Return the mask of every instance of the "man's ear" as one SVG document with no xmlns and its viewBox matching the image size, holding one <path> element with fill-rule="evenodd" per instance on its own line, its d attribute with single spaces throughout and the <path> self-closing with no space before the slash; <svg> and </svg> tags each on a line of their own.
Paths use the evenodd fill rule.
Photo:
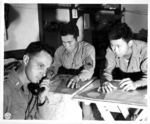
<svg viewBox="0 0 150 124">
<path fill-rule="evenodd" d="M 23 61 L 24 65 L 27 65 L 29 61 L 29 56 L 28 55 L 24 55 L 23 57 Z"/>
<path fill-rule="evenodd" d="M 130 48 L 133 44 L 133 41 L 131 39 L 128 43 L 128 45 Z"/>
</svg>

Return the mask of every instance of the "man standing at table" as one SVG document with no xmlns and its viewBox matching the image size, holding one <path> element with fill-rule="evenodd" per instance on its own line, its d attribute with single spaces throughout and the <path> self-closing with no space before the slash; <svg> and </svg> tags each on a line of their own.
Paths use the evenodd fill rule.
<svg viewBox="0 0 150 124">
<path fill-rule="evenodd" d="M 22 62 L 19 65 L 16 69 L 9 70 L 9 74 L 5 75 L 4 86 L 4 106 L 3 104 L 4 119 L 39 119 L 38 112 L 38 107 L 42 105 L 47 102 L 47 101 L 46 97 L 49 90 L 49 85 L 50 81 L 47 79 L 43 79 L 39 85 L 35 84 L 39 83 L 42 78 L 46 76 L 47 69 L 51 66 L 52 62 L 52 53 L 48 46 L 45 45 L 40 42 L 31 42 L 25 51 Z M 33 88 L 33 86 L 35 86 L 44 87 L 44 91 L 40 93 L 36 92 L 39 88 Z"/>
<path fill-rule="evenodd" d="M 102 87 L 99 88 L 98 91 L 106 92 L 110 92 L 114 89 L 117 88 L 111 84 L 110 81 L 112 81 L 114 78 L 121 79 L 119 86 L 124 91 L 136 90 L 137 88 L 147 86 L 147 44 L 143 41 L 136 40 L 132 39 L 132 32 L 130 28 L 127 24 L 123 23 L 121 23 L 119 24 L 114 26 L 112 29 L 109 34 L 110 46 L 107 50 L 106 57 L 107 62 L 106 67 L 104 70 L 103 78 L 102 78 L 104 82 L 102 82 Z"/>
<path fill-rule="evenodd" d="M 69 23 L 62 25 L 60 32 L 61 37 L 63 45 L 58 48 L 55 53 L 54 62 L 55 73 L 61 73 L 70 74 L 74 75 L 70 80 L 67 86 L 69 88 L 76 88 L 79 82 L 79 80 L 84 81 L 85 81 L 92 78 L 94 72 L 95 64 L 95 48 L 90 44 L 86 42 L 82 41 L 79 42 L 78 40 L 79 32 L 78 28 L 75 24 Z M 83 119 L 92 119 L 93 117 L 93 115 L 91 109 L 89 105 L 82 104 L 83 112 Z"/>
</svg>

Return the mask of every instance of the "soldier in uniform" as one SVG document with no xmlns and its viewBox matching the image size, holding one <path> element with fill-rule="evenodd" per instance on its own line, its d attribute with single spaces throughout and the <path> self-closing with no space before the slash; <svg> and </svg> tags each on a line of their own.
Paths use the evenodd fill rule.
<svg viewBox="0 0 150 124">
<path fill-rule="evenodd" d="M 52 62 L 52 53 L 50 49 L 39 41 L 40 42 L 32 42 L 27 48 L 23 57 L 23 59 L 19 65 L 18 63 L 19 66 L 8 71 L 7 70 L 7 75 L 5 75 L 4 86 L 4 103 L 3 105 L 4 119 L 38 119 L 38 107 L 42 105 L 46 102 L 47 102 L 46 96 L 49 90 L 49 85 L 50 81 L 47 79 L 43 79 L 42 82 L 41 79 L 46 76 L 47 69 L 51 66 Z M 42 86 L 44 89 L 44 91 L 39 93 L 39 89 L 41 89 Z M 40 80 L 41 82 L 40 84 L 39 85 Z"/>
<path fill-rule="evenodd" d="M 54 67 L 55 73 L 67 74 L 71 74 L 74 75 L 70 80 L 67 86 L 69 88 L 76 88 L 80 80 L 82 82 L 92 78 L 94 72 L 95 64 L 95 48 L 89 43 L 82 41 L 78 41 L 79 32 L 78 27 L 74 24 L 70 22 L 71 23 L 69 23 L 62 25 L 60 32 L 61 37 L 62 41 L 62 45 L 56 50 L 54 58 Z M 83 119 L 89 119 L 93 118 L 91 107 L 88 105 L 82 104 L 83 115 Z"/>
<path fill-rule="evenodd" d="M 98 92 L 108 93 L 112 91 L 117 88 L 113 85 L 112 83 L 111 85 L 111 81 L 115 79 L 120 80 L 119 87 L 124 91 L 131 91 L 135 90 L 139 88 L 146 88 L 147 86 L 147 43 L 143 41 L 133 39 L 132 35 L 133 37 L 132 31 L 129 26 L 125 23 L 119 23 L 113 27 L 109 34 L 110 46 L 107 50 L 106 56 L 107 64 L 106 62 L 106 67 L 104 70 L 103 76 L 101 78 L 101 85 L 98 89 Z M 131 108 L 126 108 L 129 110 L 129 114 L 127 118 L 131 118 L 130 119 L 134 118 L 134 113 L 138 113 L 139 110 Z M 120 115 L 116 116 L 119 120 L 120 116 Z"/>
<path fill-rule="evenodd" d="M 121 80 L 120 84 L 120 88 L 124 91 L 136 90 L 138 88 L 147 86 L 147 46 L 146 42 L 132 39 L 133 34 L 129 26 L 125 23 L 122 23 L 115 26 L 112 29 L 109 34 L 110 46 L 107 50 L 106 57 L 107 62 L 106 67 L 104 70 L 103 78 L 102 87 L 99 88 L 98 91 L 107 92 L 109 92 L 116 88 L 109 82 L 116 78 L 117 79 Z"/>
</svg>

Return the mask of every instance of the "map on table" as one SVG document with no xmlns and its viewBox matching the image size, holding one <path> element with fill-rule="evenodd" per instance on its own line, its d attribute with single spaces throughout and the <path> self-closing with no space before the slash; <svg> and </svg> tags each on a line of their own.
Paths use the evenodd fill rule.
<svg viewBox="0 0 150 124">
<path fill-rule="evenodd" d="M 76 99 L 80 99 L 91 100 L 94 102 L 95 101 L 101 101 L 110 102 L 126 104 L 133 105 L 146 106 L 146 98 L 145 100 L 144 96 L 147 92 L 147 89 L 131 91 L 123 91 L 119 86 L 119 82 L 121 81 L 112 81 L 112 84 L 118 88 L 113 91 L 109 93 L 100 93 L 97 91 L 99 86 L 100 86 L 100 82 L 101 81 L 97 80 L 95 81 L 89 85 L 79 93 L 73 97 Z"/>
<path fill-rule="evenodd" d="M 84 81 L 86 82 L 81 82 L 81 81 L 77 83 L 80 85 L 79 88 L 71 89 L 73 88 L 68 88 L 67 85 L 72 77 L 72 75 L 59 75 L 57 76 L 56 76 L 53 80 L 50 85 L 50 92 L 59 93 L 72 95 L 73 96 L 81 90 L 83 89 L 91 83 L 93 82 L 94 78 L 93 78 L 90 80 Z"/>
</svg>

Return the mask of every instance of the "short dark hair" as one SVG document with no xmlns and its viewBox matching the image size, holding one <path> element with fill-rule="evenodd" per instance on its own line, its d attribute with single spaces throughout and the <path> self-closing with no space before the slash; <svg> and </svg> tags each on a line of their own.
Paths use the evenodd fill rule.
<svg viewBox="0 0 150 124">
<path fill-rule="evenodd" d="M 114 25 L 110 31 L 108 37 L 109 35 L 109 40 L 116 40 L 122 38 L 128 43 L 131 39 L 132 39 L 133 35 L 131 28 L 125 23 L 119 23 L 115 25 L 115 27 Z"/>
<path fill-rule="evenodd" d="M 33 55 L 37 54 L 38 52 L 45 51 L 48 53 L 52 56 L 53 56 L 53 52 L 50 47 L 46 44 L 45 44 L 40 41 L 34 41 L 36 42 L 31 42 L 26 49 L 24 54 L 27 54 L 32 56 Z"/>
<path fill-rule="evenodd" d="M 76 24 L 71 21 L 68 23 L 63 23 L 61 26 L 60 31 L 60 35 L 63 36 L 68 35 L 69 34 L 74 36 L 74 38 L 77 38 L 79 35 L 79 30 Z"/>
</svg>

